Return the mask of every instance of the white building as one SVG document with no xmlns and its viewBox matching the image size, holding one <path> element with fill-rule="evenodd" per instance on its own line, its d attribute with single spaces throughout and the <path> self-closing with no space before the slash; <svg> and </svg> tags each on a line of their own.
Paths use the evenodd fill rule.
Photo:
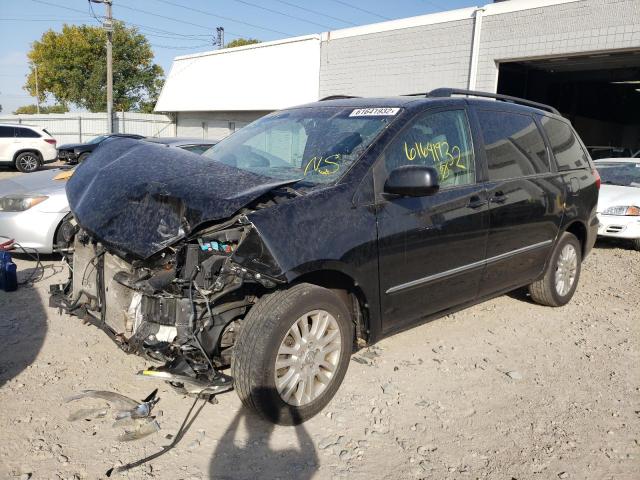
<svg viewBox="0 0 640 480">
<path fill-rule="evenodd" d="M 231 49 L 176 57 L 155 110 L 175 114 L 178 135 L 217 137 L 223 136 L 267 112 L 337 94 L 380 96 L 423 92 L 445 86 L 511 94 L 554 105 L 573 122 L 587 144 L 618 145 L 640 148 L 640 16 L 640 0 L 511 0 L 478 7 L 460 9 Z"/>
</svg>

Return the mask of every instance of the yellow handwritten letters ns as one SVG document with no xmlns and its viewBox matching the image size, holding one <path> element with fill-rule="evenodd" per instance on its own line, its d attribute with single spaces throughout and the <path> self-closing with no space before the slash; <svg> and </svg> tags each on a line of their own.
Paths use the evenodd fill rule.
<svg viewBox="0 0 640 480">
<path fill-rule="evenodd" d="M 461 151 L 460 147 L 456 145 L 452 147 L 445 141 L 441 142 L 431 142 L 424 144 L 420 142 L 414 142 L 411 146 L 404 142 L 404 152 L 408 161 L 413 161 L 417 158 L 422 159 L 426 159 L 431 158 L 439 170 L 440 180 L 446 180 L 451 174 L 451 169 L 455 167 L 466 171 L 466 166 L 461 161 Z"/>
<path fill-rule="evenodd" d="M 306 165 L 304 172 L 305 177 L 309 172 L 315 172 L 321 175 L 331 175 L 339 171 L 340 167 L 339 163 L 336 161 L 339 160 L 340 156 L 339 154 L 335 154 L 327 157 L 317 156 L 313 157 Z"/>
</svg>

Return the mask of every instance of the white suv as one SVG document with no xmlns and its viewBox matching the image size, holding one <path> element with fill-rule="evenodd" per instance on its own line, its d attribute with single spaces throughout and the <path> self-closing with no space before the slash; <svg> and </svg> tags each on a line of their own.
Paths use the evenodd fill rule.
<svg viewBox="0 0 640 480">
<path fill-rule="evenodd" d="M 4 124 L 0 124 L 0 165 L 5 164 L 10 164 L 15 166 L 19 171 L 27 173 L 35 171 L 43 164 L 53 162 L 57 159 L 56 141 L 45 129 L 35 126 Z"/>
</svg>

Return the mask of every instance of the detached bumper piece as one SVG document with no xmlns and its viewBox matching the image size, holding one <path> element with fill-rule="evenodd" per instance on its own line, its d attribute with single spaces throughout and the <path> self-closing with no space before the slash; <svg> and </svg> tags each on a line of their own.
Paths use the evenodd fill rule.
<svg viewBox="0 0 640 480">
<path fill-rule="evenodd" d="M 218 372 L 214 378 L 210 379 L 206 378 L 206 376 L 198 375 L 194 377 L 180 372 L 180 366 L 170 364 L 157 368 L 150 368 L 137 373 L 141 377 L 153 380 L 159 380 L 167 382 L 180 393 L 192 395 L 216 395 L 231 390 L 233 387 L 232 377 Z"/>
</svg>

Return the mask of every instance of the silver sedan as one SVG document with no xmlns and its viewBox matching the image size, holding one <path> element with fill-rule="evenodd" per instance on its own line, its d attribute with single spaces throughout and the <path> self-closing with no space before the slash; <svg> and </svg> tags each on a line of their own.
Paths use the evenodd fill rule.
<svg viewBox="0 0 640 480">
<path fill-rule="evenodd" d="M 35 250 L 41 253 L 52 253 L 57 239 L 59 241 L 63 232 L 61 227 L 69 211 L 65 190 L 66 179 L 72 171 L 65 171 L 63 168 L 36 172 L 28 175 L 21 175 L 0 181 L 0 237 L 5 237 L 13 239 L 26 249 Z"/>
</svg>

